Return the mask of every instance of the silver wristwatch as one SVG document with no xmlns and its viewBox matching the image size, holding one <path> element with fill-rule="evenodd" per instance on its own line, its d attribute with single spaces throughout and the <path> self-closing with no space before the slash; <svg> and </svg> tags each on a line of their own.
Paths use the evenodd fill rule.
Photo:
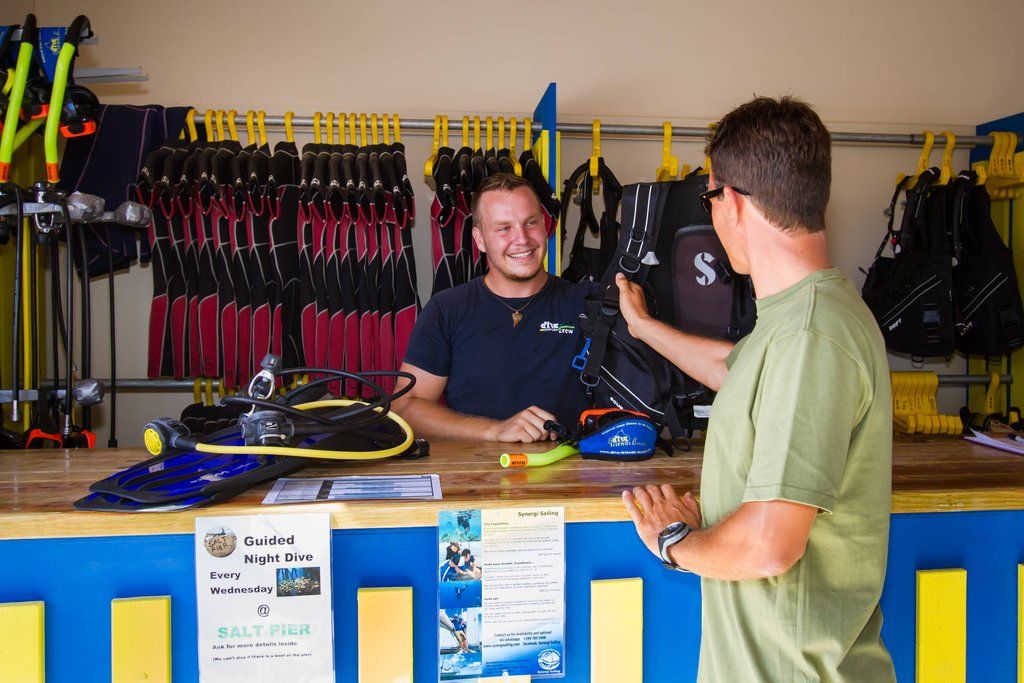
<svg viewBox="0 0 1024 683">
<path fill-rule="evenodd" d="M 690 526 L 684 522 L 674 522 L 663 529 L 658 536 L 658 541 L 659 553 L 664 565 L 668 568 L 680 571 L 687 571 L 672 561 L 669 555 L 669 548 L 683 540 L 693 530 Z"/>
</svg>

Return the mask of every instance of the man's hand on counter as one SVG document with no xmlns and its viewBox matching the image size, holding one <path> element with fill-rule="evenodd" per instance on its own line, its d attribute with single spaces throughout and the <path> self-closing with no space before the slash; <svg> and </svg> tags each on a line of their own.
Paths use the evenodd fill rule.
<svg viewBox="0 0 1024 683">
<path fill-rule="evenodd" d="M 701 529 L 702 521 L 699 504 L 689 491 L 682 497 L 678 496 L 673 487 L 667 484 L 659 486 L 654 484 L 623 491 L 623 501 L 641 539 L 652 553 L 660 559 L 658 537 L 662 530 L 673 523 L 682 521 L 694 529 Z"/>
<path fill-rule="evenodd" d="M 521 442 L 528 443 L 553 439 L 557 436 L 543 428 L 546 421 L 558 421 L 554 415 L 536 406 L 531 406 L 505 420 L 494 422 L 485 435 L 486 440 L 505 442 Z"/>
</svg>

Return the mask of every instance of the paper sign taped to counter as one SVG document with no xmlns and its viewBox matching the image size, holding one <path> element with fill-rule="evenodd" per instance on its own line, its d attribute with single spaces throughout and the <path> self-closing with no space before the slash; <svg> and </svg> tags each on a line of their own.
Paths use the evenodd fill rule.
<svg viewBox="0 0 1024 683">
<path fill-rule="evenodd" d="M 330 540 L 330 516 L 326 513 L 211 517 L 196 518 L 195 548 L 200 680 L 205 682 L 240 681 L 251 683 L 287 680 L 291 683 L 334 683 L 334 661 Z"/>
<path fill-rule="evenodd" d="M 511 676 L 531 676 L 534 680 L 565 677 L 565 533 L 563 508 L 508 508 L 504 509 L 441 511 L 438 522 L 439 636 L 439 680 L 476 681 L 482 677 Z"/>
</svg>

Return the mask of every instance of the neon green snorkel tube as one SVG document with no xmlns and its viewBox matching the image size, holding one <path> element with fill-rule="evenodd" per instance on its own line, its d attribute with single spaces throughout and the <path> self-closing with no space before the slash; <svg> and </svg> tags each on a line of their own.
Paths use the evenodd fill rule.
<svg viewBox="0 0 1024 683">
<path fill-rule="evenodd" d="M 0 184 L 10 181 L 10 169 L 14 151 L 17 145 L 15 143 L 21 107 L 32 59 L 33 46 L 36 41 L 37 28 L 35 14 L 28 14 L 23 25 L 14 78 L 8 102 L 3 131 L 0 135 Z M 34 126 L 21 139 L 22 143 L 39 125 L 37 121 Z"/>
<path fill-rule="evenodd" d="M 59 53 L 55 70 L 48 114 L 44 134 L 45 156 L 47 181 L 52 184 L 59 182 L 59 160 L 57 142 L 66 88 L 81 37 L 90 30 L 90 21 L 85 15 L 79 15 L 68 28 L 64 42 Z"/>
<path fill-rule="evenodd" d="M 546 452 L 540 453 L 502 453 L 499 459 L 500 465 L 505 468 L 513 468 L 547 466 L 571 456 L 580 453 L 578 444 L 572 443 L 566 443 L 558 446 Z"/>
</svg>

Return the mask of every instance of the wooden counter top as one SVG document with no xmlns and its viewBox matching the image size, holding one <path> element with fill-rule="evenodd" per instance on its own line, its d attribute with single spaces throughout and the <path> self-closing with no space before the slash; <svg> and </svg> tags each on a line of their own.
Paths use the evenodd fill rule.
<svg viewBox="0 0 1024 683">
<path fill-rule="evenodd" d="M 444 501 L 322 503 L 265 507 L 260 504 L 271 485 L 267 483 L 220 505 L 174 513 L 127 514 L 74 511 L 71 504 L 86 493 L 90 483 L 146 458 L 143 449 L 0 451 L 0 539 L 176 533 L 193 533 L 195 516 L 311 511 L 330 511 L 334 528 L 362 528 L 436 526 L 438 510 L 460 507 L 565 506 L 568 522 L 623 521 L 628 519 L 619 497 L 624 488 L 652 482 L 673 484 L 679 492 L 699 490 L 700 447 L 672 458 L 659 453 L 653 460 L 632 464 L 585 461 L 575 457 L 544 468 L 505 471 L 497 463 L 502 444 L 435 442 L 429 458 L 411 461 L 393 460 L 369 464 L 342 463 L 332 468 L 310 468 L 292 476 L 341 476 L 353 474 L 440 474 Z M 949 437 L 901 437 L 894 449 L 893 512 L 1024 509 L 1024 458 Z M 543 451 L 548 446 L 535 446 L 524 450 Z"/>
</svg>

